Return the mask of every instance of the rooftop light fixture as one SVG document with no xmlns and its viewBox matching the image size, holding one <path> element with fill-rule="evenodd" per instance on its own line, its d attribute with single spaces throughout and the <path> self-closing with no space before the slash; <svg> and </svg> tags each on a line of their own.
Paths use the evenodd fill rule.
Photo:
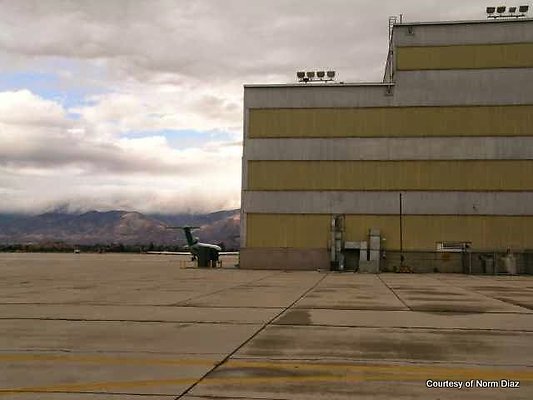
<svg viewBox="0 0 533 400">
<path fill-rule="evenodd" d="M 303 83 L 314 82 L 326 82 L 333 81 L 336 75 L 335 71 L 329 71 L 320 70 L 316 71 L 300 71 L 296 72 L 296 76 L 298 81 Z"/>
<path fill-rule="evenodd" d="M 492 7 L 493 6 L 486 7 L 487 18 L 491 18 L 495 19 L 502 18 L 516 18 L 525 17 L 529 9 L 529 5 L 523 5 L 521 6 L 516 6 L 508 7 L 504 6 Z"/>
</svg>

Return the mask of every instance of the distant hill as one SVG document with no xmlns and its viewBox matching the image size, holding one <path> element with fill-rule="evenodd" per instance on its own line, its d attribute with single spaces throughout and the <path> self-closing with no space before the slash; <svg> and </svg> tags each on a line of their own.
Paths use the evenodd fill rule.
<svg viewBox="0 0 533 400">
<path fill-rule="evenodd" d="M 194 226 L 208 225 L 227 218 L 234 217 L 235 215 L 239 215 L 240 210 L 236 209 L 237 210 L 231 210 L 219 211 L 207 214 L 146 214 L 150 217 L 171 226 L 181 226 L 185 225 Z"/>
<path fill-rule="evenodd" d="M 203 241 L 212 243 L 219 242 L 223 243 L 226 248 L 238 249 L 240 224 L 239 210 L 222 211 L 208 214 L 147 215 L 137 212 L 115 210 L 104 212 L 92 211 L 80 214 L 71 214 L 59 212 L 47 213 L 35 216 L 28 216 L 8 214 L 0 214 L 0 244 L 24 244 L 31 243 L 62 242 L 69 244 L 89 245 L 114 243 L 147 245 L 151 243 L 158 245 L 166 245 L 185 244 L 183 233 L 166 229 L 166 225 L 193 225 L 202 227 L 193 233 Z"/>
</svg>

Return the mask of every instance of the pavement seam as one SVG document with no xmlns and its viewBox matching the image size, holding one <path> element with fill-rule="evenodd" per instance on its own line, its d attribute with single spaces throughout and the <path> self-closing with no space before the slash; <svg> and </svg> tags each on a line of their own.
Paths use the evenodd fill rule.
<svg viewBox="0 0 533 400">
<path fill-rule="evenodd" d="M 440 283 L 450 287 L 457 288 L 468 293 L 472 292 L 480 296 L 494 300 L 500 302 L 524 309 L 524 311 L 520 314 L 528 314 L 533 308 L 511 302 L 490 296 L 472 288 L 465 288 L 459 285 L 455 285 L 453 286 L 445 280 L 440 279 L 434 276 L 433 279 Z"/>
<path fill-rule="evenodd" d="M 57 318 L 35 317 L 0 317 L 0 320 L 24 320 L 47 321 L 77 322 L 85 322 L 92 323 L 90 322 L 105 323 L 110 322 L 143 323 L 172 324 L 202 324 L 225 325 L 259 325 L 264 322 L 259 321 L 255 322 L 227 321 L 195 321 L 173 320 L 140 320 L 118 319 L 93 319 L 71 318 Z"/>
<path fill-rule="evenodd" d="M 273 357 L 251 356 L 243 356 L 245 357 L 236 356 L 231 360 L 255 360 L 260 361 L 265 360 L 275 362 L 279 361 L 284 362 L 304 361 L 307 362 L 322 362 L 325 360 L 336 363 L 354 363 L 354 358 L 324 357 L 317 358 L 309 357 L 295 358 Z M 423 361 L 419 360 L 397 359 L 381 358 L 369 358 L 364 360 L 358 359 L 354 365 L 358 365 L 358 363 L 370 363 L 402 365 L 423 365 L 427 366 L 440 365 L 450 365 L 449 361 L 443 361 L 435 360 L 431 361 L 427 360 Z M 477 362 L 459 361 L 455 361 L 451 364 L 462 366 L 472 366 L 499 368 L 532 368 L 533 364 L 500 364 Z"/>
<path fill-rule="evenodd" d="M 188 395 L 186 396 L 190 398 L 205 399 L 214 399 L 216 400 L 221 399 L 240 400 L 238 399 L 247 400 L 290 400 L 287 398 L 283 398 L 261 397 L 253 397 L 245 396 L 247 397 L 237 396 L 233 396 L 229 397 L 221 395 Z"/>
<path fill-rule="evenodd" d="M 405 313 L 409 312 L 422 313 L 429 312 L 433 313 L 452 314 L 458 312 L 451 310 L 408 310 L 404 309 L 382 308 L 370 308 L 336 307 L 318 307 L 300 306 L 295 309 L 302 310 L 315 310 L 348 311 L 364 311 L 373 312 L 377 311 Z M 533 313 L 528 312 L 510 311 L 485 311 L 481 312 L 473 311 L 465 312 L 463 314 L 497 314 L 520 315 L 533 315 Z"/>
<path fill-rule="evenodd" d="M 179 301 L 170 305 L 179 306 L 183 303 L 185 303 L 205 297 L 206 297 L 228 290 L 234 289 L 258 282 L 259 282 L 265 279 L 279 274 L 281 272 L 279 271 L 274 272 L 276 273 L 269 274 L 262 277 L 258 279 L 253 280 L 233 286 L 214 291 L 214 292 L 198 295 L 200 296 L 194 296 L 184 300 Z"/>
<path fill-rule="evenodd" d="M 202 353 L 196 352 L 188 352 L 148 351 L 126 350 L 115 350 L 111 351 L 105 350 L 83 350 L 81 351 L 68 349 L 46 348 L 22 349 L 13 348 L 9 349 L 0 349 L 0 356 L 4 353 L 11 353 L 15 351 L 19 353 L 56 353 L 79 354 L 136 354 L 159 355 L 165 356 L 166 355 L 173 355 L 180 356 L 184 355 L 191 356 L 221 356 L 223 353 L 216 353 L 206 352 Z"/>
<path fill-rule="evenodd" d="M 237 361 L 254 361 L 261 362 L 265 360 L 273 362 L 307 362 L 311 363 L 318 362 L 322 362 L 326 361 L 330 363 L 356 363 L 353 365 L 359 365 L 361 362 L 369 364 L 376 363 L 381 364 L 386 363 L 390 365 L 418 365 L 427 367 L 438 366 L 443 366 L 450 365 L 449 361 L 443 361 L 435 360 L 431 361 L 411 360 L 392 358 L 367 358 L 363 360 L 357 359 L 351 357 L 347 358 L 330 357 L 312 358 L 290 358 L 278 357 L 280 358 L 251 356 L 241 357 L 238 356 L 231 359 Z M 461 367 L 476 367 L 500 369 L 510 368 L 521 369 L 529 369 L 533 368 L 533 364 L 495 364 L 491 362 L 454 361 L 452 364 Z"/>
<path fill-rule="evenodd" d="M 421 329 L 463 330 L 490 331 L 499 332 L 533 332 L 533 330 L 525 329 L 512 329 L 490 328 L 470 328 L 452 327 L 448 328 L 431 326 L 412 326 L 390 325 L 385 326 L 367 325 L 349 325 L 351 324 L 340 325 L 324 323 L 272 323 L 273 326 L 314 326 L 319 327 L 348 328 L 379 329 L 412 329 L 416 330 Z M 144 323 L 171 324 L 193 325 L 194 324 L 229 325 L 261 325 L 263 322 L 241 322 L 193 321 L 172 321 L 118 320 L 92 320 L 70 319 L 27 318 L 0 318 L 0 320 L 12 320 L 16 321 L 20 320 L 53 321 L 76 322 L 104 322 L 121 322 Z M 513 315 L 531 315 L 527 313 L 516 313 Z M 472 314 L 476 315 L 479 313 L 468 313 L 465 315 Z"/>
<path fill-rule="evenodd" d="M 299 301 L 318 286 L 329 274 L 328 272 L 318 280 L 308 289 L 300 296 L 294 301 L 273 317 L 268 321 L 261 326 L 258 330 L 242 343 L 235 349 L 219 362 L 212 368 L 173 400 L 178 400 L 185 396 L 193 389 L 202 381 L 206 378 L 218 368 L 228 361 L 232 356 L 245 346 L 256 337 L 270 325 L 278 318 L 282 316 L 285 312 L 289 310 Z"/>
<path fill-rule="evenodd" d="M 121 396 L 128 395 L 126 396 L 153 397 L 166 397 L 170 399 L 173 395 L 169 394 L 157 393 L 142 393 L 120 392 L 113 392 L 91 391 L 52 391 L 54 390 L 44 392 L 40 391 L 34 391 L 28 390 L 21 392 L 16 392 L 19 394 L 25 393 L 36 394 L 71 394 L 88 395 L 92 395 L 97 394 L 95 395 L 117 396 Z M 0 391 L 0 397 L 2 394 Z"/>
<path fill-rule="evenodd" d="M 514 330 L 506 329 L 484 328 L 465 328 L 453 327 L 449 328 L 425 326 L 383 326 L 361 325 L 344 325 L 322 324 L 317 323 L 305 324 L 296 324 L 274 323 L 273 326 L 280 327 L 320 327 L 343 328 L 377 329 L 381 330 L 386 329 L 420 330 L 434 330 L 438 329 L 440 331 L 470 331 L 493 332 L 523 333 L 533 333 L 533 330 L 523 329 Z"/>
<path fill-rule="evenodd" d="M 518 302 L 514 302 L 509 300 L 504 300 L 500 298 L 493 298 L 496 300 L 522 308 L 526 310 L 533 310 L 533 307 L 531 307 L 527 305 L 522 304 Z M 526 314 L 529 312 L 525 312 L 522 314 Z"/>
<path fill-rule="evenodd" d="M 413 311 L 411 307 L 401 298 L 399 296 L 381 277 L 380 274 L 377 274 L 376 276 L 393 294 L 407 309 L 409 311 Z"/>
<path fill-rule="evenodd" d="M 0 306 L 18 306 L 22 305 L 55 306 L 76 306 L 85 307 L 89 306 L 91 307 L 95 306 L 102 307 L 162 307 L 171 308 L 201 308 L 208 309 L 212 308 L 221 309 L 277 309 L 281 310 L 284 307 L 268 306 L 261 307 L 259 306 L 217 306 L 219 305 L 202 306 L 190 304 L 179 304 L 175 303 L 171 304 L 138 304 L 132 303 L 128 304 L 118 303 L 71 303 L 67 302 L 61 303 L 48 303 L 26 302 L 0 302 Z"/>
</svg>

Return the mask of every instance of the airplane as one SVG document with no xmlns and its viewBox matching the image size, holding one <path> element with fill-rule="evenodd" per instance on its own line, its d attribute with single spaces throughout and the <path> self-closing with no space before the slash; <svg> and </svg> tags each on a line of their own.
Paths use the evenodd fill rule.
<svg viewBox="0 0 533 400">
<path fill-rule="evenodd" d="M 238 255 L 240 252 L 222 252 L 222 248 L 220 246 L 213 244 L 199 242 L 199 237 L 192 237 L 192 230 L 199 229 L 199 227 L 187 226 L 178 226 L 176 227 L 168 226 L 167 229 L 183 229 L 187 242 L 187 247 L 189 252 L 152 251 L 148 251 L 147 254 L 179 255 L 192 255 L 191 261 L 198 260 L 198 266 L 205 267 L 216 265 L 220 256 Z"/>
</svg>

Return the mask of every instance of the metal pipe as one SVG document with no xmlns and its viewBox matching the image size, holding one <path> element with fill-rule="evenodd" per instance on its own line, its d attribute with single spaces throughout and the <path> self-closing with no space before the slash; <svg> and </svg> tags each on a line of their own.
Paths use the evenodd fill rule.
<svg viewBox="0 0 533 400">
<path fill-rule="evenodd" d="M 331 224 L 331 239 L 330 237 L 331 242 L 330 244 L 331 248 L 330 261 L 333 264 L 336 260 L 336 228 L 335 217 L 336 216 L 332 215 Z"/>
<path fill-rule="evenodd" d="M 402 194 L 400 191 L 399 196 L 399 213 L 400 233 L 399 231 L 400 237 L 400 265 L 402 268 L 404 264 L 403 245 L 403 201 Z"/>
</svg>

